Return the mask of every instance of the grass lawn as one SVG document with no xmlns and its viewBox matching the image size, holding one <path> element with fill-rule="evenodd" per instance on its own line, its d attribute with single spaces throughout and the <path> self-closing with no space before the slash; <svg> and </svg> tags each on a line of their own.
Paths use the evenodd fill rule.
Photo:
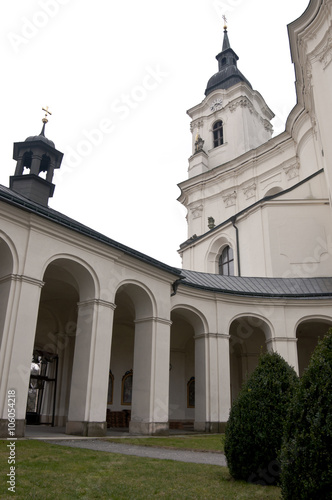
<svg viewBox="0 0 332 500">
<path fill-rule="evenodd" d="M 114 499 L 133 500 L 156 498 L 168 499 L 229 500 L 280 500 L 280 489 L 273 487 L 263 487 L 236 481 L 231 478 L 227 469 L 222 467 L 143 458 L 59 446 L 32 440 L 16 441 L 16 494 L 7 491 L 6 476 L 9 469 L 7 445 L 8 441 L 0 441 L 0 499 L 14 498 L 27 499 L 98 499 Z"/>
<path fill-rule="evenodd" d="M 167 437 L 127 438 L 108 438 L 107 440 L 112 442 L 136 445 L 169 448 L 183 449 L 199 451 L 217 452 L 222 453 L 224 450 L 224 434 L 215 434 L 213 435 L 190 435 L 183 437 L 175 437 L 171 436 Z"/>
</svg>

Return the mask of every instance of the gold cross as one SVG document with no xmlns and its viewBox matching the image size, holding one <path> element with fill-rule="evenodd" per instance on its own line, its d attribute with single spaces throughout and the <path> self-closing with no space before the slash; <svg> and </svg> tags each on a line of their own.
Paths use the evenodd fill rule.
<svg viewBox="0 0 332 500">
<path fill-rule="evenodd" d="M 52 114 L 49 110 L 48 108 L 50 107 L 46 106 L 45 109 L 43 106 L 42 110 L 46 112 L 45 116 L 47 117 L 47 114 L 52 115 Z"/>
<path fill-rule="evenodd" d="M 224 21 L 224 29 L 227 29 L 227 19 L 225 15 L 222 16 L 222 17 Z"/>
<path fill-rule="evenodd" d="M 42 119 L 43 123 L 47 123 L 48 122 L 47 115 L 51 115 L 53 114 L 49 111 L 49 107 L 47 106 L 44 108 L 43 106 L 42 110 L 45 111 L 45 117 Z"/>
</svg>

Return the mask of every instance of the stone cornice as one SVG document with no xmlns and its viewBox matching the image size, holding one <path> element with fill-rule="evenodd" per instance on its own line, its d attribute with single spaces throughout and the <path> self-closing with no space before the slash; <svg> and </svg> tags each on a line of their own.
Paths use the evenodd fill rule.
<svg viewBox="0 0 332 500">
<path fill-rule="evenodd" d="M 0 283 L 11 282 L 11 281 L 25 283 L 31 284 L 41 288 L 46 284 L 42 281 L 28 276 L 23 275 L 11 274 L 0 278 Z"/>
</svg>

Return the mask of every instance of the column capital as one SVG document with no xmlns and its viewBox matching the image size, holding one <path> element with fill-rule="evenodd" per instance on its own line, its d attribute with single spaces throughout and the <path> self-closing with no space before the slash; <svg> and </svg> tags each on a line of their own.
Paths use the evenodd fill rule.
<svg viewBox="0 0 332 500">
<path fill-rule="evenodd" d="M 171 326 L 172 325 L 172 321 L 171 320 L 157 317 L 148 317 L 144 318 L 141 318 L 133 321 L 136 324 L 148 322 L 154 322 L 163 324 Z"/>
<path fill-rule="evenodd" d="M 0 278 L 0 283 L 9 282 L 7 281 L 12 281 L 30 284 L 37 286 L 41 288 L 46 284 L 42 281 L 28 276 L 15 274 L 10 274 Z"/>
<path fill-rule="evenodd" d="M 204 333 L 197 335 L 195 335 L 193 339 L 198 340 L 202 338 L 217 338 L 230 340 L 230 336 L 229 334 L 219 333 L 215 333 L 209 332 L 211 333 Z"/>
<path fill-rule="evenodd" d="M 298 339 L 295 337 L 273 337 L 267 340 L 266 339 L 266 344 L 269 344 L 276 341 L 279 342 L 293 342 L 297 343 Z"/>
<path fill-rule="evenodd" d="M 95 299 L 90 299 L 83 301 L 81 301 L 77 303 L 78 307 L 82 307 L 94 305 L 105 307 L 107 307 L 113 310 L 115 310 L 117 306 L 113 303 L 100 299 L 99 299 L 93 298 Z"/>
</svg>

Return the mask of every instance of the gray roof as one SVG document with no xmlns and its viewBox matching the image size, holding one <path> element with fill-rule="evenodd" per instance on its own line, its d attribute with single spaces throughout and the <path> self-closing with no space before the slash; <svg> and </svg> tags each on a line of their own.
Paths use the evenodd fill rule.
<svg viewBox="0 0 332 500">
<path fill-rule="evenodd" d="M 29 212 L 81 234 L 88 237 L 105 244 L 122 252 L 127 255 L 131 256 L 178 277 L 181 275 L 181 271 L 178 269 L 163 263 L 149 256 L 120 243 L 102 234 L 51 208 L 46 207 L 27 198 L 0 184 L 0 200 L 23 210 Z"/>
<path fill-rule="evenodd" d="M 181 274 L 185 277 L 179 281 L 178 284 L 209 291 L 226 294 L 275 298 L 311 298 L 332 297 L 332 277 L 300 278 L 275 278 L 253 277 L 221 276 L 223 275 L 198 272 L 186 270 L 181 270 Z"/>
</svg>

